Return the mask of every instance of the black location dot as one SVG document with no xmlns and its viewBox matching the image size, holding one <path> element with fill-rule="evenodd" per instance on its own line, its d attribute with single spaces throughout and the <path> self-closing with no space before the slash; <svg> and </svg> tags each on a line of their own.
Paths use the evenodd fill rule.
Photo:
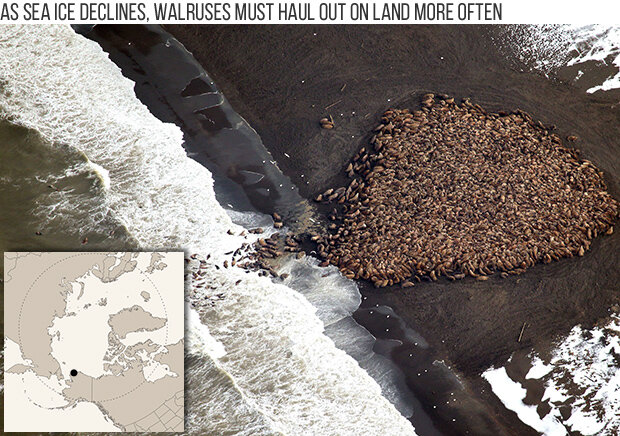
<svg viewBox="0 0 620 436">
<path fill-rule="evenodd" d="M 73 377 L 77 376 L 78 372 L 76 369 L 72 369 L 70 372 L 70 375 Z"/>
</svg>

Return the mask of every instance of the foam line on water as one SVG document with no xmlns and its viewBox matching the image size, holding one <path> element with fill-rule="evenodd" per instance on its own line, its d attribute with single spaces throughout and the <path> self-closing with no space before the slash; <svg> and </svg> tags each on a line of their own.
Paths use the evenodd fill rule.
<svg viewBox="0 0 620 436">
<path fill-rule="evenodd" d="M 315 308 L 300 294 L 285 286 L 235 268 L 215 268 L 225 257 L 245 240 L 241 233 L 243 228 L 235 224 L 215 199 L 212 178 L 208 170 L 189 158 L 182 147 L 182 133 L 176 126 L 159 122 L 135 97 L 132 82 L 125 78 L 98 45 L 75 34 L 66 26 L 0 26 L 0 117 L 37 131 L 52 147 L 63 143 L 84 153 L 100 174 L 107 174 L 101 205 L 126 227 L 142 248 L 179 248 L 212 255 L 206 272 L 209 284 L 225 295 L 218 304 L 204 309 L 199 315 L 208 327 L 208 332 L 196 325 L 204 344 L 202 357 L 222 379 L 222 384 L 207 385 L 219 395 L 207 392 L 198 400 L 187 403 L 190 431 L 203 432 L 215 422 L 221 424 L 220 431 L 230 428 L 246 428 L 256 421 L 266 433 L 305 434 L 380 434 L 387 429 L 394 435 L 415 434 L 412 426 L 381 394 L 380 388 L 352 358 L 337 348 L 323 332 L 323 324 L 315 314 Z M 188 385 L 203 385 L 200 375 L 206 374 L 198 369 L 189 372 Z M 237 422 L 242 416 L 260 416 L 261 420 Z M 218 410 L 224 416 L 210 416 Z"/>
<path fill-rule="evenodd" d="M 287 434 L 362 434 L 379 434 L 389 427 L 394 434 L 413 433 L 409 423 L 398 413 L 382 395 L 380 387 L 343 351 L 335 347 L 333 343 L 324 333 L 323 323 L 316 317 L 314 308 L 301 294 L 282 284 L 278 284 L 236 268 L 213 268 L 209 266 L 203 269 L 204 284 L 218 283 L 216 289 L 200 287 L 194 301 L 206 301 L 213 293 L 224 294 L 215 304 L 203 304 L 199 309 L 202 320 L 207 324 L 212 335 L 224 344 L 227 353 L 218 360 L 239 386 L 241 390 L 262 413 L 280 424 Z M 239 307 L 243 307 L 246 314 L 241 320 L 238 315 Z"/>
</svg>

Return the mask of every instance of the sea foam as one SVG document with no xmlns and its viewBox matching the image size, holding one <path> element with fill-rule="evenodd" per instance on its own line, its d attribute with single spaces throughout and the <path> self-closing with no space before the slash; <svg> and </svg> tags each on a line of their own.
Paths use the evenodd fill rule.
<svg viewBox="0 0 620 436">
<path fill-rule="evenodd" d="M 189 350 L 188 387 L 186 409 L 188 431 L 197 433 L 274 434 L 415 434 L 411 424 L 382 396 L 380 387 L 349 355 L 338 349 L 324 333 L 324 326 L 313 307 L 303 295 L 286 286 L 235 268 L 214 268 L 225 259 L 225 253 L 238 247 L 244 240 L 241 227 L 235 224 L 216 200 L 210 172 L 188 157 L 182 146 L 182 133 L 176 126 L 160 122 L 135 97 L 132 82 L 126 79 L 97 44 L 77 35 L 66 26 L 0 26 L 0 117 L 38 132 L 52 147 L 69 146 L 84 153 L 103 184 L 101 207 L 125 226 L 143 249 L 181 249 L 211 255 L 206 277 L 224 296 L 217 305 L 188 316 L 193 345 Z M 196 321 L 199 317 L 208 328 Z"/>
</svg>

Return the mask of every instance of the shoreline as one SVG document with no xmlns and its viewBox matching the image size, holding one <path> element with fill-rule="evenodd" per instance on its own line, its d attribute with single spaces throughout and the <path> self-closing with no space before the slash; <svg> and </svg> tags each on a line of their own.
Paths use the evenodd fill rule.
<svg viewBox="0 0 620 436">
<path fill-rule="evenodd" d="M 419 95 L 425 92 L 444 92 L 457 98 L 469 97 L 490 111 L 522 109 L 543 122 L 558 125 L 558 135 L 577 134 L 580 138 L 574 145 L 582 150 L 582 157 L 590 160 L 603 171 L 608 190 L 615 198 L 619 198 L 620 154 L 614 154 L 612 138 L 620 136 L 620 111 L 610 109 L 611 103 L 532 74 L 515 71 L 499 53 L 476 37 L 476 32 L 489 32 L 486 28 L 444 26 L 434 34 L 438 44 L 432 47 L 429 27 L 409 28 L 378 26 L 352 26 L 344 29 L 337 39 L 338 29 L 324 26 L 278 27 L 266 28 L 260 26 L 238 29 L 233 26 L 166 26 L 208 71 L 232 105 L 257 131 L 286 174 L 300 187 L 300 193 L 308 199 L 332 186 L 342 186 L 347 179 L 344 168 L 356 151 L 367 143 L 381 112 L 390 106 L 413 109 L 419 109 Z M 432 324 L 432 336 L 440 338 L 445 325 L 470 329 L 468 317 L 449 316 L 450 294 L 472 310 L 474 305 L 505 306 L 509 302 L 521 310 L 534 306 L 533 302 L 518 304 L 523 295 L 521 289 L 551 287 L 546 291 L 557 295 L 543 295 L 542 289 L 527 297 L 545 304 L 533 314 L 541 317 L 539 327 L 525 331 L 521 344 L 499 345 L 512 336 L 518 336 L 523 322 L 512 316 L 492 314 L 503 334 L 493 333 L 492 328 L 481 329 L 484 339 L 497 338 L 498 352 L 485 354 L 483 348 L 467 343 L 468 352 L 454 337 L 445 347 L 449 355 L 463 354 L 453 360 L 457 368 L 470 375 L 506 360 L 512 351 L 548 340 L 565 333 L 576 323 L 590 325 L 606 315 L 606 308 L 619 301 L 613 290 L 619 275 L 609 260 L 620 253 L 618 232 L 610 237 L 595 239 L 589 253 L 578 259 L 565 259 L 546 265 L 537 264 L 522 275 L 502 281 L 452 283 L 445 280 L 421 284 L 411 293 L 392 286 L 377 292 L 365 282 L 358 282 L 366 295 L 380 295 L 391 307 L 403 309 L 403 317 L 415 328 Z M 416 57 L 397 56 L 379 65 L 387 40 L 406 53 L 414 50 L 404 47 L 405 40 L 426 42 Z M 339 113 L 348 114 L 357 111 L 361 116 L 334 116 L 336 127 L 332 130 L 321 129 L 318 120 L 326 114 L 323 103 L 341 100 Z M 441 326 L 429 319 L 431 310 L 416 311 L 423 305 L 438 305 L 444 309 Z M 315 58 L 324 61 L 312 69 L 318 73 L 309 78 L 296 73 Z M 452 74 L 440 64 L 441 53 L 460 60 Z M 460 32 L 460 52 L 445 47 Z M 587 287 L 596 276 L 598 291 L 577 292 Z M 250 54 L 232 49 L 244 45 L 256 48 Z M 380 80 L 380 71 L 394 71 L 398 64 L 401 69 Z M 374 55 L 374 62 L 359 56 L 361 50 Z M 329 205 L 318 205 L 317 209 L 326 214 L 332 209 Z M 548 310 L 556 314 L 557 322 L 541 313 Z M 416 70 L 432 68 L 423 75 L 416 75 Z M 404 89 L 405 97 L 397 98 L 397 89 Z M 344 96 L 339 94 L 343 83 L 347 83 Z M 367 65 L 362 75 L 368 79 L 359 78 L 362 65 Z M 480 297 L 498 286 L 498 292 Z M 460 72 L 465 74 L 459 81 L 455 75 Z M 486 66 L 480 66 L 482 58 L 488 61 Z M 571 305 L 570 296 L 578 297 Z M 275 40 L 281 42 L 268 49 Z M 360 61 L 349 63 L 356 56 Z M 561 313 L 569 308 L 572 314 Z"/>
<path fill-rule="evenodd" d="M 92 145 L 87 130 L 78 129 L 68 142 L 84 133 L 85 152 L 69 154 L 48 144 L 29 144 L 20 190 L 28 214 L 37 198 L 56 208 L 59 195 L 76 191 L 77 199 L 69 201 L 86 214 L 61 213 L 26 222 L 4 244 L 54 245 L 67 240 L 76 250 L 138 244 L 138 236 L 157 244 L 160 236 L 175 245 L 197 241 L 210 253 L 200 263 L 209 274 L 194 289 L 205 286 L 206 293 L 193 302 L 207 305 L 221 299 L 206 288 L 230 292 L 231 299 L 211 312 L 213 326 L 242 363 L 229 362 L 229 371 L 248 381 L 244 386 L 269 406 L 269 368 L 291 368 L 284 359 L 288 337 L 276 335 L 270 344 L 267 333 L 313 324 L 317 338 L 330 347 L 334 345 L 356 373 L 349 386 L 367 383 L 386 410 L 341 389 L 333 399 L 349 407 L 324 409 L 316 420 L 346 432 L 350 429 L 375 433 L 376 415 L 393 418 L 382 421 L 381 430 L 411 430 L 407 418 L 420 435 L 538 435 L 506 397 L 505 386 L 486 377 L 492 370 L 503 371 L 527 395 L 521 403 L 536 408 L 539 414 L 556 407 L 554 413 L 569 432 L 577 430 L 570 421 L 582 411 L 576 406 L 582 386 L 558 386 L 570 394 L 564 402 L 543 401 L 546 381 L 619 369 L 615 347 L 600 353 L 602 343 L 613 337 L 617 349 L 616 329 L 597 336 L 597 326 L 619 319 L 620 299 L 617 266 L 620 236 L 597 236 L 584 256 L 537 264 L 518 276 L 495 275 L 483 281 L 468 277 L 456 282 L 424 276 L 413 288 L 396 284 L 377 289 L 370 281 L 346 279 L 317 255 L 322 251 L 312 240 L 327 232 L 336 203 L 314 203 L 314 196 L 350 182 L 344 169 L 361 147 L 369 148 L 372 132 L 385 108 L 420 109 L 419 97 L 427 92 L 469 97 L 491 111 L 525 109 L 537 120 L 557 124 L 562 137 L 577 134 L 580 138 L 569 146 L 582 148 L 582 157 L 603 170 L 608 192 L 617 199 L 620 191 L 620 90 L 586 96 L 584 89 L 520 70 L 487 40 L 503 26 L 167 26 L 156 25 L 98 26 L 87 35 L 89 48 L 104 62 L 92 71 L 89 63 L 63 63 L 67 77 L 104 77 L 108 66 L 117 79 L 124 78 L 119 109 L 135 103 L 136 112 L 146 116 L 132 124 L 132 114 L 127 112 L 115 130 L 122 130 L 122 123 L 151 127 L 151 136 L 139 132 L 135 142 L 146 159 L 136 163 L 121 140 Z M 194 375 L 186 381 L 194 400 L 186 405 L 199 408 L 206 405 L 211 412 L 227 403 L 204 388 L 220 376 L 203 371 L 210 358 L 191 363 Z M 71 101 L 60 99 L 60 115 L 77 103 L 90 115 L 91 107 L 102 109 L 91 121 L 80 125 L 98 126 L 115 112 L 106 97 L 116 97 L 114 86 L 94 99 L 81 99 L 96 80 L 65 81 L 86 86 Z M 293 370 L 278 389 L 309 383 L 307 395 L 283 395 L 303 405 L 320 400 L 327 377 Z M 91 204 L 103 203 L 98 194 L 138 200 L 138 208 L 110 207 L 110 220 L 93 227 L 81 223 L 92 211 Z M 9 143 L 23 137 L 37 143 L 38 132 L 7 124 Z M 545 380 L 528 378 L 541 363 L 555 364 L 556 373 Z M 597 412 L 608 406 L 605 417 L 613 425 L 614 407 L 586 399 L 583 410 Z M 576 351 L 588 342 L 607 367 L 587 362 L 588 356 Z M 36 171 L 28 158 L 52 150 L 51 161 Z M 346 369 L 334 371 L 339 360 L 318 358 L 338 378 L 352 373 Z M 126 178 L 105 169 L 121 168 L 124 162 L 145 172 L 129 172 Z M 129 210 L 127 228 L 112 220 L 115 212 Z M 235 421 L 230 405 L 220 414 L 224 428 Z M 174 143 L 160 133 L 161 121 L 176 132 Z M 29 83 L 40 71 L 26 71 L 16 83 Z M 237 237 L 252 241 L 226 253 Z M 320 118 L 334 119 L 333 129 L 321 129 Z M 254 270 L 269 297 L 254 288 Z M 72 166 L 77 161 L 80 177 L 70 179 Z M 588 377 L 584 389 L 602 389 Z M 71 38 L 76 37 L 68 27 L 55 29 Z M 142 214 L 144 203 L 162 206 Z M 252 328 L 251 341 L 237 333 Z M 287 403 L 276 414 L 297 409 Z M 569 357 L 556 360 L 563 345 Z M 399 218 L 403 208 L 397 204 L 392 217 Z M 137 177 L 155 170 L 160 177 Z M 231 325 L 219 322 L 225 312 Z"/>
<path fill-rule="evenodd" d="M 358 341 L 369 335 L 368 330 L 375 332 L 370 359 L 360 357 L 359 364 L 375 376 L 388 396 L 395 395 L 415 409 L 411 419 L 419 434 L 424 436 L 439 434 L 436 425 L 442 429 L 442 434 L 474 432 L 478 434 L 505 434 L 494 418 L 488 416 L 488 411 L 466 390 L 462 392 L 462 381 L 445 365 L 436 363 L 437 354 L 418 333 L 408 328 L 389 306 L 382 305 L 375 313 L 386 313 L 391 323 L 397 322 L 396 328 L 386 329 L 386 320 L 381 317 L 358 317 L 364 309 L 357 311 L 346 323 L 357 321 L 359 333 L 352 332 L 348 340 Z M 217 146 L 218 136 L 212 137 L 214 130 L 237 122 L 215 123 L 205 131 L 199 127 L 195 130 L 194 93 L 188 90 L 196 87 L 197 73 L 204 83 L 211 81 L 192 57 L 174 40 L 167 40 L 168 34 L 153 26 L 115 28 L 99 27 L 89 35 L 98 41 L 108 51 L 110 56 L 136 84 L 135 92 L 163 121 L 179 124 L 186 134 L 185 149 L 192 157 L 224 175 L 215 177 L 215 189 L 221 183 L 221 194 L 226 195 L 230 162 L 211 155 L 212 146 Z M 299 202 L 280 212 L 290 215 L 298 228 L 311 219 L 305 214 L 300 215 L 298 206 L 305 201 L 298 196 Z M 282 173 L 272 173 L 265 176 L 267 184 L 284 186 L 288 179 Z M 332 325 L 326 325 L 326 331 L 332 331 L 333 340 L 346 350 L 352 347 Z M 413 364 L 425 376 L 412 386 L 405 376 Z M 233 163 L 235 168 L 243 168 L 255 158 L 250 148 L 248 159 L 241 158 Z M 174 59 L 174 75 L 162 73 L 160 63 L 170 64 L 170 56 Z M 393 354 L 396 350 L 407 351 L 408 358 L 402 361 L 395 361 Z M 242 185 L 246 197 L 257 199 L 255 190 Z M 275 203 L 265 202 L 259 210 L 269 210 Z M 424 395 L 424 402 L 419 402 L 412 388 Z M 236 148 L 247 149 L 245 142 L 230 144 Z M 387 359 L 386 367 L 376 367 L 382 359 Z M 380 329 L 392 332 L 385 338 Z M 461 401 L 453 403 L 455 391 Z M 290 191 L 285 190 L 284 198 L 290 198 Z M 262 145 L 259 137 L 254 134 L 257 141 Z M 523 425 L 516 422 L 511 426 Z"/>
<path fill-rule="evenodd" d="M 613 92 L 609 97 L 588 95 L 571 86 L 518 70 L 488 41 L 490 28 L 445 26 L 438 27 L 364 26 L 299 26 L 255 27 L 214 26 L 202 27 L 166 26 L 202 64 L 234 107 L 253 126 L 286 175 L 299 186 L 301 195 L 309 199 L 331 186 L 344 186 L 346 165 L 359 148 L 366 145 L 381 113 L 389 107 L 419 109 L 419 96 L 426 92 L 445 93 L 458 99 L 469 97 L 490 111 L 522 109 L 545 123 L 557 125 L 560 137 L 575 134 L 581 137 L 574 145 L 603 172 L 611 196 L 619 198 L 620 156 L 614 143 L 620 132 L 620 113 L 613 105 Z M 534 349 L 545 354 L 557 338 L 567 334 L 575 324 L 592 325 L 609 315 L 608 308 L 620 301 L 614 286 L 620 278 L 613 261 L 620 253 L 618 232 L 608 238 L 597 238 L 583 258 L 564 259 L 547 265 L 537 264 L 520 276 L 477 282 L 473 280 L 425 282 L 408 291 L 395 286 L 377 290 L 363 280 L 357 282 L 364 297 L 361 310 L 378 301 L 394 309 L 410 327 L 421 333 L 429 342 L 477 391 L 475 395 L 493 408 L 508 429 L 515 424 L 478 375 L 490 366 L 503 365 L 514 352 Z M 332 130 L 321 129 L 318 120 L 332 114 L 336 125 Z M 331 210 L 329 204 L 316 207 L 325 217 Z M 419 391 L 412 374 L 407 374 L 408 384 Z M 524 322 L 528 324 L 519 343 L 518 338 Z M 247 52 L 237 50 L 245 46 L 253 48 Z"/>
<path fill-rule="evenodd" d="M 534 347 L 539 351 L 548 349 L 554 339 L 571 329 L 577 317 L 593 323 L 617 297 L 613 295 L 613 283 L 618 277 L 613 268 L 613 260 L 618 251 L 617 234 L 604 244 L 595 241 L 590 255 L 570 263 L 556 262 L 549 265 L 537 265 L 528 274 L 501 281 L 451 283 L 446 280 L 421 283 L 411 290 L 403 290 L 396 286 L 376 290 L 369 283 L 357 281 L 364 301 L 353 317 L 376 337 L 375 351 L 395 362 L 404 373 L 407 385 L 423 403 L 423 407 L 444 434 L 462 434 L 468 429 L 479 434 L 528 434 L 531 430 L 505 409 L 479 374 L 489 366 L 503 364 L 515 350 L 525 351 Z M 259 134 L 262 142 L 287 177 L 297 185 L 302 196 L 309 200 L 328 186 L 341 186 L 347 179 L 344 168 L 354 153 L 367 143 L 381 113 L 389 106 L 417 109 L 420 95 L 428 91 L 440 92 L 449 87 L 485 91 L 483 82 L 471 87 L 464 78 L 459 85 L 436 71 L 424 80 L 445 82 L 441 88 L 432 88 L 425 82 L 413 85 L 418 76 L 408 79 L 404 71 L 389 73 L 399 62 L 396 58 L 385 66 L 389 77 L 380 82 L 381 65 L 366 66 L 364 73 L 372 75 L 370 80 L 358 79 L 360 62 L 348 66 L 349 59 L 320 58 L 317 65 L 319 88 L 313 85 L 308 93 L 305 87 L 311 79 L 297 82 L 297 76 L 273 59 L 272 41 L 284 40 L 300 64 L 307 52 L 295 51 L 295 35 L 289 35 L 281 28 L 225 28 L 223 33 L 210 26 L 204 35 L 195 35 L 191 38 L 177 35 L 208 72 L 232 106 Z M 429 350 L 412 361 L 410 352 L 416 349 L 410 342 L 394 347 L 394 340 L 401 340 L 407 333 L 391 326 L 371 308 L 378 306 L 394 309 L 393 321 L 401 318 L 405 326 L 420 333 L 429 343 Z M 369 47 L 364 29 L 342 29 L 349 38 L 347 50 L 356 45 L 380 57 L 383 39 L 399 35 L 379 25 L 377 40 Z M 459 377 L 440 389 L 417 375 L 420 367 L 439 360 Z M 490 110 L 515 110 L 517 97 L 495 89 L 476 101 Z M 291 30 L 317 36 L 323 30 L 329 30 L 329 38 L 323 39 L 314 50 L 340 50 L 340 40 L 334 37 L 334 30 L 319 26 Z M 612 137 L 615 125 L 590 115 L 590 120 L 579 120 L 584 125 L 593 120 L 602 127 L 598 145 L 587 151 L 605 155 L 605 138 Z M 496 61 L 494 74 L 506 74 L 521 87 L 527 87 L 532 75 L 510 70 L 502 58 L 492 58 Z M 587 271 L 593 267 L 603 274 L 603 284 L 578 294 L 579 300 L 568 301 L 579 285 L 574 285 L 575 276 L 583 284 L 593 280 Z M 441 398 L 448 399 L 462 381 L 466 386 L 459 401 L 460 407 L 440 411 L 432 408 Z M 207 167 L 212 143 L 193 139 L 188 151 Z M 168 101 L 153 99 L 149 105 L 156 115 L 168 122 L 181 122 L 167 108 Z M 321 63 L 339 62 L 341 70 L 337 80 L 345 83 L 334 87 Z M 467 51 L 467 45 L 478 40 L 473 30 L 449 28 L 441 29 L 437 38 L 454 37 L 454 32 L 471 32 L 462 51 Z M 238 53 L 239 34 L 262 47 L 251 53 Z M 352 112 L 329 113 L 319 108 L 318 100 L 337 102 L 328 110 L 349 104 Z M 549 87 L 547 94 L 566 92 L 565 99 L 573 98 L 574 91 L 538 78 Z M 317 120 L 330 113 L 336 121 L 336 129 L 322 130 Z M 381 90 L 388 87 L 392 92 L 398 87 L 407 88 L 404 97 L 386 99 Z M 599 159 L 587 157 L 608 174 L 619 163 L 613 159 L 601 165 Z M 585 98 L 586 102 L 608 117 L 613 117 L 599 100 Z M 573 120 L 573 109 L 561 110 L 550 105 L 546 110 L 555 110 L 565 119 Z M 315 205 L 324 222 L 333 206 Z M 277 212 L 274 202 L 267 202 L 258 208 L 265 213 Z M 525 317 L 532 326 L 525 330 L 522 343 L 517 341 Z M 375 114 L 356 112 L 353 107 L 374 107 L 378 107 Z M 470 412 L 479 408 L 481 414 L 457 415 L 458 422 L 453 422 L 455 410 Z M 530 107 L 537 107 L 539 95 L 528 93 Z M 558 122 L 550 117 L 544 118 L 534 109 L 531 114 L 547 123 Z M 617 191 L 617 175 L 608 181 L 612 194 Z M 146 47 L 136 49 L 146 57 L 153 55 L 146 40 Z M 487 56 L 488 46 L 477 46 L 481 57 Z M 410 68 L 417 58 L 412 57 L 401 62 Z M 170 71 L 174 75 L 186 69 L 177 65 Z M 573 129 L 559 134 L 582 134 Z M 421 59 L 433 58 L 429 53 L 421 53 Z M 182 27 L 183 31 L 191 33 L 197 29 Z M 450 92 L 460 98 L 470 94 Z M 434 46 L 429 43 L 424 49 L 432 52 Z M 383 334 L 387 326 L 393 332 L 389 335 Z M 263 75 L 260 68 L 268 68 L 269 74 Z M 215 37 L 216 43 L 209 45 L 209 37 Z M 415 30 L 425 34 L 426 26 Z M 519 95 L 524 96 L 527 90 L 520 89 Z M 183 126 L 186 131 L 192 131 L 192 126 Z"/>
</svg>

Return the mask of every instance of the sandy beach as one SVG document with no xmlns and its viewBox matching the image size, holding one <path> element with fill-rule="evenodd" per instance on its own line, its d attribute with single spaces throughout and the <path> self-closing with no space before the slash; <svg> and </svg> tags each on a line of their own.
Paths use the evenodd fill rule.
<svg viewBox="0 0 620 436">
<path fill-rule="evenodd" d="M 205 67 L 236 109 L 255 128 L 284 171 L 308 199 L 330 187 L 345 185 L 344 168 L 354 154 L 369 141 L 369 133 L 387 107 L 418 109 L 420 96 L 426 92 L 445 93 L 460 98 L 468 97 L 492 111 L 522 109 L 544 123 L 556 125 L 558 136 L 577 135 L 576 147 L 603 172 L 610 192 L 617 199 L 619 195 L 620 155 L 616 139 L 620 133 L 620 114 L 614 93 L 590 96 L 580 92 L 568 83 L 555 82 L 534 73 L 524 72 L 501 55 L 491 39 L 501 37 L 499 29 L 473 26 L 412 27 L 354 26 L 196 27 L 166 26 Z M 458 371 L 471 381 L 478 397 L 495 405 L 488 388 L 474 377 L 491 365 L 502 365 L 514 351 L 530 349 L 545 350 L 553 339 L 568 332 L 574 324 L 592 325 L 609 315 L 609 308 L 620 301 L 616 286 L 620 275 L 616 264 L 620 249 L 618 231 L 610 237 L 597 238 L 586 256 L 535 266 L 522 275 L 501 279 L 495 276 L 482 283 L 473 280 L 424 282 L 412 289 L 394 287 L 375 290 L 364 281 L 358 283 L 369 299 L 363 304 L 388 304 L 413 328 L 420 332 Z M 336 124 L 332 130 L 321 129 L 318 120 L 331 114 Z M 425 389 L 416 385 L 414 374 L 408 374 L 408 383 L 419 393 Z M 513 423 L 508 415 L 497 417 L 508 429 Z M 327 214 L 330 206 L 319 208 Z"/>
<path fill-rule="evenodd" d="M 186 333 L 193 345 L 186 348 L 186 432 L 196 434 L 358 434 L 479 435 L 594 434 L 616 434 L 620 299 L 619 226 L 582 247 L 574 226 L 562 234 L 574 257 L 529 266 L 518 275 L 499 274 L 451 281 L 445 276 L 418 282 L 401 274 L 374 282 L 349 278 L 361 275 L 329 264 L 313 237 L 356 229 L 336 228 L 335 204 L 313 201 L 319 193 L 351 183 L 345 169 L 356 154 L 377 161 L 381 158 L 363 153 L 387 108 L 419 110 L 424 94 L 449 95 L 458 103 L 467 98 L 491 112 L 522 110 L 553 129 L 567 147 L 581 150 L 571 166 L 585 159 L 601 170 L 608 194 L 620 200 L 620 89 L 587 93 L 612 81 L 613 63 L 565 66 L 545 76 L 521 54 L 531 36 L 546 45 L 545 29 L 526 26 L 254 26 L 98 25 L 93 29 L 5 27 L 1 40 L 0 135 L 8 145 L 0 154 L 0 225 L 3 250 L 53 250 L 182 249 L 188 254 Z M 433 170 L 438 175 L 456 159 L 475 187 L 474 166 L 486 174 L 485 190 L 496 183 L 485 164 L 461 158 L 472 150 L 444 152 Z M 418 223 L 413 213 L 405 220 L 391 215 L 390 229 Z M 592 201 L 574 207 L 596 212 L 613 209 Z M 421 161 L 399 170 L 406 187 L 416 186 L 406 179 Z M 423 144 L 441 140 L 437 130 L 429 129 Z M 514 159 L 511 174 L 532 168 Z M 519 193 L 531 209 L 528 186 L 521 184 Z M 572 184 L 571 169 L 562 171 L 564 187 Z M 401 203 L 416 201 L 413 195 L 398 192 Z M 392 215 L 399 215 L 399 203 L 390 199 Z M 399 230 L 397 244 L 412 236 Z M 607 29 L 586 29 L 583 38 Z M 422 198 L 436 190 L 432 180 Z M 460 135 L 461 143 L 471 140 L 468 131 Z M 540 179 L 554 176 L 543 168 Z M 547 247 L 542 231 L 537 242 Z M 358 252 L 370 257 L 374 248 Z M 554 223 L 544 225 L 552 235 Z M 618 53 L 615 39 L 610 53 Z"/>
<path fill-rule="evenodd" d="M 304 195 L 311 197 L 332 186 L 340 186 L 345 179 L 344 168 L 356 151 L 367 144 L 370 132 L 384 110 L 390 107 L 418 108 L 420 94 L 429 91 L 443 92 L 458 97 L 469 97 L 491 110 L 523 109 L 544 122 L 557 125 L 560 136 L 575 134 L 580 138 L 574 145 L 603 171 L 610 191 L 617 198 L 620 163 L 617 144 L 614 140 L 620 133 L 620 111 L 611 108 L 614 102 L 580 95 L 568 85 L 551 83 L 545 78 L 517 71 L 498 55 L 492 44 L 477 36 L 493 29 L 470 27 L 367 27 L 195 27 L 167 27 L 207 69 L 234 106 L 259 133 L 285 173 L 295 181 Z M 617 300 L 615 284 L 619 276 L 613 265 L 619 251 L 618 236 L 596 240 L 590 253 L 582 259 L 568 259 L 548 265 L 539 265 L 521 276 L 502 281 L 494 279 L 486 283 L 428 283 L 411 292 L 394 289 L 380 293 L 424 332 L 445 340 L 446 351 L 460 370 L 469 373 L 504 359 L 514 350 L 562 332 L 577 322 L 591 323 L 606 315 L 608 306 Z M 332 130 L 320 129 L 318 119 L 331 114 L 338 127 Z M 528 320 L 530 325 L 521 344 L 516 342 L 522 322 Z M 240 46 L 249 47 L 248 51 L 234 50 Z M 478 339 L 467 340 L 467 331 Z"/>
</svg>

